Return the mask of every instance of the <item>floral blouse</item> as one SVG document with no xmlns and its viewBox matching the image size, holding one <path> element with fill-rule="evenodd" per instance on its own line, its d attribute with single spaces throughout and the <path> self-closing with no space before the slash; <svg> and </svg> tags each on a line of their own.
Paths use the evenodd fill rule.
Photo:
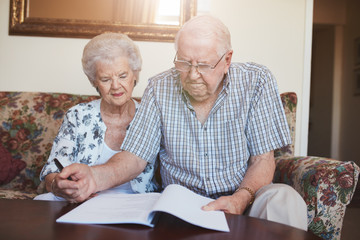
<svg viewBox="0 0 360 240">
<path fill-rule="evenodd" d="M 53 160 L 56 157 L 65 167 L 73 163 L 80 163 L 92 166 L 97 165 L 105 144 L 105 133 L 107 128 L 101 117 L 100 108 L 101 98 L 87 103 L 81 103 L 69 109 L 66 114 L 57 136 L 55 137 L 49 158 L 47 162 L 44 166 L 40 174 L 40 180 L 44 181 L 45 177 L 50 173 L 59 172 Z M 134 192 L 142 193 L 156 191 L 158 188 L 154 175 L 156 165 L 148 163 L 143 172 L 137 177 L 130 181 L 131 186 Z M 138 103 L 134 100 L 137 111 Z"/>
</svg>

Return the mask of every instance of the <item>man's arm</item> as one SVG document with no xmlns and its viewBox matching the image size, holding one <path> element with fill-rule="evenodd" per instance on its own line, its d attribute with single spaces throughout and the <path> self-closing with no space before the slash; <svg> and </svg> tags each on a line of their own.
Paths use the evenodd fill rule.
<svg viewBox="0 0 360 240">
<path fill-rule="evenodd" d="M 81 202 L 89 198 L 90 195 L 97 192 L 114 187 L 129 181 L 139 175 L 144 169 L 147 163 L 146 161 L 127 151 L 122 151 L 122 152 L 115 154 L 107 163 L 91 167 L 85 164 L 73 164 L 64 168 L 62 172 L 57 175 L 55 181 L 56 185 L 56 189 L 60 189 L 63 193 L 62 195 L 71 202 Z M 70 175 L 73 181 L 66 180 Z"/>
<path fill-rule="evenodd" d="M 271 183 L 272 181 L 275 170 L 275 163 L 273 150 L 269 152 L 261 155 L 259 155 L 250 157 L 249 162 L 249 166 L 247 170 L 244 178 L 239 187 L 239 190 L 230 196 L 223 196 L 203 207 L 203 210 L 221 210 L 227 213 L 236 214 L 242 214 L 250 203 L 252 197 L 249 191 L 241 187 L 246 187 L 253 191 L 254 193 L 262 187 Z"/>
</svg>

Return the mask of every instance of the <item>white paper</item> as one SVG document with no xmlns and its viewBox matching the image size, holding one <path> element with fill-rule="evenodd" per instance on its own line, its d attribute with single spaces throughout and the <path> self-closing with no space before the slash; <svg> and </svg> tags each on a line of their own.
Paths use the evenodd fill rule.
<svg viewBox="0 0 360 240">
<path fill-rule="evenodd" d="M 100 194 L 93 198 L 88 200 L 66 214 L 56 220 L 58 222 L 91 224 L 106 224 L 129 223 L 134 223 L 141 224 L 153 227 L 154 226 L 148 218 L 152 208 L 155 203 L 161 195 L 160 193 L 134 194 L 127 194 L 109 193 L 107 194 Z"/>
<path fill-rule="evenodd" d="M 166 187 L 161 196 L 153 208 L 153 211 L 161 211 L 166 212 L 186 221 L 194 225 L 210 229 L 221 231 L 229 232 L 229 228 L 226 220 L 224 212 L 220 211 L 204 211 L 200 208 L 205 205 L 214 200 L 197 194 L 182 186 L 173 184 Z"/>
<path fill-rule="evenodd" d="M 109 224 L 130 223 L 141 224 L 152 227 L 154 226 L 152 222 L 155 213 L 158 211 L 169 213 L 194 225 L 209 229 L 221 231 L 229 232 L 229 228 L 226 220 L 225 215 L 222 211 L 202 211 L 201 207 L 214 200 L 199 195 L 179 185 L 168 185 L 162 194 L 158 193 L 134 194 L 122 194 L 109 191 L 101 193 L 97 196 L 85 202 L 56 220 L 57 222 L 95 224 Z"/>
</svg>

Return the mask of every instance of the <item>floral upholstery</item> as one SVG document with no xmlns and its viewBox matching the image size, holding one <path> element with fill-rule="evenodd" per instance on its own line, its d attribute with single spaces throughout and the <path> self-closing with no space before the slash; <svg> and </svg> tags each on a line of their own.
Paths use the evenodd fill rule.
<svg viewBox="0 0 360 240">
<path fill-rule="evenodd" d="M 0 142 L 11 154 L 14 159 L 20 159 L 26 162 L 26 167 L 9 183 L 0 186 L 0 198 L 23 199 L 31 199 L 39 193 L 43 193 L 44 189 L 43 184 L 40 185 L 39 174 L 50 152 L 53 140 L 55 137 L 62 122 L 63 116 L 70 107 L 81 102 L 87 102 L 99 97 L 97 96 L 89 96 L 53 93 L 15 92 L 0 92 Z"/>
<path fill-rule="evenodd" d="M 287 92 L 282 94 L 281 95 L 281 99 L 284 109 L 286 117 L 288 123 L 292 141 L 292 144 L 277 150 L 274 153 L 275 157 L 282 156 L 293 156 L 294 154 L 295 131 L 296 117 L 297 96 L 295 92 Z"/>
<path fill-rule="evenodd" d="M 285 183 L 297 190 L 304 199 L 308 208 L 308 229 L 318 236 L 324 239 L 340 239 L 341 230 L 346 207 L 350 202 L 356 188 L 360 169 L 354 162 L 350 161 L 345 162 L 321 157 L 293 157 L 293 146 L 289 146 L 275 151 L 276 161 L 276 170 L 274 178 L 274 182 Z M 293 142 L 294 142 L 296 109 L 297 98 L 295 93 L 283 93 L 281 97 L 289 125 Z"/>
<path fill-rule="evenodd" d="M 65 112 L 72 106 L 81 102 L 87 102 L 98 98 L 98 96 L 88 96 L 54 93 L 26 92 L 0 92 L 0 142 L 11 154 L 13 158 L 25 161 L 26 167 L 10 182 L 0 186 L 0 198 L 21 199 L 31 199 L 36 195 L 44 192 L 44 187 L 39 180 L 39 174 L 49 155 L 53 141 L 61 124 Z M 357 182 L 360 168 L 352 162 L 345 162 L 317 157 L 294 157 L 294 144 L 275 151 L 277 167 L 274 178 L 274 182 L 286 183 L 298 191 L 307 203 L 309 230 L 325 239 L 339 239 L 346 207 L 352 198 Z M 295 142 L 295 128 L 297 97 L 294 92 L 280 94 L 283 103 L 293 142 Z"/>
</svg>

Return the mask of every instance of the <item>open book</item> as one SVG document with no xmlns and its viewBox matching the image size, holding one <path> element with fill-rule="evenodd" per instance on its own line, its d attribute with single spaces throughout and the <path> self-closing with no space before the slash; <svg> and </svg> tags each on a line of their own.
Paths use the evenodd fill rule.
<svg viewBox="0 0 360 240">
<path fill-rule="evenodd" d="M 172 184 L 166 187 L 162 193 L 128 194 L 122 194 L 116 193 L 110 190 L 102 192 L 97 196 L 88 200 L 59 218 L 55 221 L 61 223 L 103 224 L 114 224 L 127 223 L 140 224 L 152 227 L 156 224 L 154 221 L 156 213 L 161 212 L 165 212 L 175 216 L 194 225 L 209 229 L 227 232 L 229 232 L 229 228 L 226 220 L 225 215 L 222 211 L 204 211 L 200 208 L 214 199 L 201 196 L 179 185 Z"/>
</svg>

